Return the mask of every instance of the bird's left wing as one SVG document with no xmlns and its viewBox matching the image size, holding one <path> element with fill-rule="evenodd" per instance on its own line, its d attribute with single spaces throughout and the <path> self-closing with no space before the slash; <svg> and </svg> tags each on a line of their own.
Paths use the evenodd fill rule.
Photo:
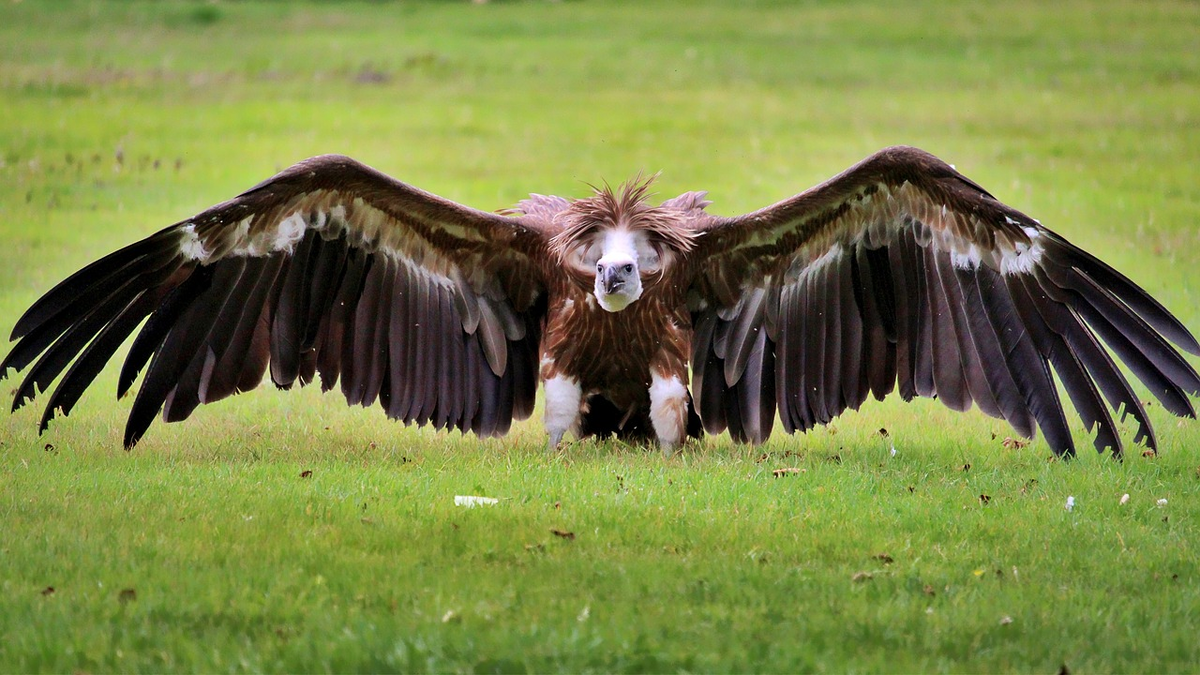
<svg viewBox="0 0 1200 675">
<path fill-rule="evenodd" d="M 318 371 L 327 390 L 340 378 L 347 403 L 368 405 L 378 400 L 392 418 L 490 435 L 504 433 L 512 419 L 530 415 L 536 390 L 537 353 L 544 288 L 538 257 L 549 223 L 536 216 L 507 217 L 465 207 L 406 185 L 349 158 L 329 155 L 302 161 L 239 196 L 96 261 L 47 292 L 18 320 L 11 337 L 20 340 L 0 366 L 0 374 L 34 364 L 15 394 L 14 411 L 66 371 L 47 403 L 41 429 L 57 411 L 67 413 L 125 339 L 148 317 L 132 345 L 120 376 L 118 396 L 128 391 L 141 369 L 147 370 L 126 424 L 125 446 L 136 444 L 161 408 L 165 421 L 184 420 L 197 406 L 255 387 L 268 370 L 279 388 L 309 382 Z"/>
<path fill-rule="evenodd" d="M 690 294 L 696 325 L 693 355 L 693 392 L 699 413 L 710 433 L 728 428 L 737 439 L 759 442 L 769 436 L 777 410 L 788 433 L 825 423 L 847 408 L 857 409 L 870 393 L 880 399 L 898 385 L 902 398 L 935 397 L 953 409 L 966 410 L 973 402 L 988 414 L 1005 419 L 1026 438 L 1039 428 L 1057 454 L 1075 452 L 1052 372 L 1056 374 L 1087 427 L 1096 431 L 1095 446 L 1121 454 L 1121 443 L 1113 418 L 1100 395 L 1139 423 L 1135 440 L 1154 448 L 1157 443 L 1143 406 L 1109 353 L 1111 349 L 1174 415 L 1196 416 L 1188 395 L 1200 395 L 1200 376 L 1166 339 L 1192 354 L 1200 354 L 1200 345 L 1175 317 L 1129 279 L 1029 217 L 1005 205 L 945 163 L 916 148 L 898 147 L 881 151 L 828 182 L 775 205 L 741 217 L 703 221 Z"/>
</svg>

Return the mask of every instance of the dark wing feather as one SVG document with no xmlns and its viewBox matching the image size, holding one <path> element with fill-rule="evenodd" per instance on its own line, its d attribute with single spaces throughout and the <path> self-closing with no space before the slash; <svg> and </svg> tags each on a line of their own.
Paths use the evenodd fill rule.
<svg viewBox="0 0 1200 675">
<path fill-rule="evenodd" d="M 882 305 L 890 299 L 894 301 L 895 313 L 896 377 L 898 390 L 903 400 L 908 401 L 917 396 L 915 376 L 917 359 L 917 340 L 920 335 L 920 325 L 919 298 L 922 294 L 919 286 L 918 267 L 912 252 L 914 246 L 911 230 L 902 229 L 890 246 L 886 247 L 891 275 L 894 285 L 894 294 L 889 298 L 885 289 L 878 285 L 873 286 L 877 302 Z M 890 380 L 892 375 L 887 372 L 886 377 Z"/>
<path fill-rule="evenodd" d="M 318 372 L 327 391 L 340 380 L 347 402 L 369 405 L 378 400 L 391 417 L 491 435 L 507 432 L 513 417 L 527 417 L 533 410 L 540 322 L 545 309 L 541 261 L 551 225 L 538 214 L 509 217 L 467 208 L 412 188 L 343 156 L 323 156 L 301 162 L 237 197 L 120 250 L 80 270 L 40 298 L 17 322 L 12 339 L 20 340 L 0 366 L 0 375 L 34 364 L 16 393 L 14 410 L 65 373 L 48 402 L 42 429 L 58 410 L 67 414 L 118 347 L 145 321 L 129 351 L 118 382 L 122 396 L 146 370 L 126 427 L 125 446 L 136 444 L 160 411 L 167 422 L 185 419 L 200 405 L 255 387 L 269 369 L 272 381 L 281 388 L 307 384 Z"/>
<path fill-rule="evenodd" d="M 805 365 L 806 376 L 805 391 L 808 402 L 808 418 L 819 424 L 827 423 L 829 419 L 825 410 L 824 359 L 828 357 L 826 341 L 827 332 L 825 326 L 828 317 L 827 304 L 827 286 L 824 282 L 824 273 L 828 268 L 822 268 L 806 286 L 806 304 L 809 309 L 806 313 L 804 351 L 807 357 Z"/>
<path fill-rule="evenodd" d="M 866 398 L 868 390 L 867 370 L 864 366 L 864 357 L 870 354 L 864 354 L 863 348 L 864 336 L 861 316 L 858 310 L 856 280 L 857 256 L 845 258 L 839 266 L 841 291 L 839 297 L 841 305 L 835 310 L 842 324 L 841 371 L 841 396 L 847 408 L 858 409 Z"/>
<path fill-rule="evenodd" d="M 996 403 L 997 416 L 1007 420 L 1024 437 L 1032 437 L 1036 424 L 1020 390 L 1015 383 L 1003 345 L 992 322 L 978 285 L 978 274 L 967 270 L 957 270 L 958 283 L 963 296 L 964 313 L 987 385 Z"/>
<path fill-rule="evenodd" d="M 937 259 L 940 255 L 926 256 L 925 264 L 926 282 L 925 286 L 932 316 L 932 361 L 935 389 L 940 400 L 949 407 L 958 411 L 964 411 L 970 408 L 971 402 L 964 379 L 960 338 L 956 333 L 952 316 L 951 301 L 943 285 L 938 269 L 940 265 Z"/>
<path fill-rule="evenodd" d="M 246 258 L 232 258 L 227 265 L 215 266 L 210 292 L 204 294 L 192 305 L 178 324 L 174 327 L 164 343 L 164 351 L 178 351 L 178 356 L 173 365 L 165 366 L 163 370 L 170 386 L 162 403 L 164 421 L 171 422 L 185 419 L 199 404 L 199 384 L 204 361 L 213 343 L 211 336 L 214 331 L 223 332 L 228 330 L 218 322 L 231 297 L 244 286 L 241 278 L 246 266 Z"/>
<path fill-rule="evenodd" d="M 859 321 L 863 335 L 863 360 L 866 370 L 864 377 L 871 393 L 877 400 L 882 400 L 895 386 L 896 361 L 897 347 L 896 312 L 889 259 L 885 252 L 860 248 L 854 259 L 857 263 L 854 273 L 855 302 L 863 308 Z M 858 404 L 865 400 L 865 393 L 858 398 Z M 883 286 L 876 291 L 877 283 Z"/>
<path fill-rule="evenodd" d="M 696 407 L 710 433 L 727 427 L 736 439 L 759 440 L 762 427 L 715 405 L 743 386 L 770 387 L 786 431 L 805 430 L 863 402 L 868 391 L 880 398 L 897 386 L 902 397 L 935 397 L 957 411 L 977 404 L 984 413 L 1005 419 L 1026 438 L 1039 428 L 1057 454 L 1073 454 L 1075 449 L 1058 391 L 1060 382 L 1098 447 L 1121 455 L 1121 440 L 1107 403 L 1138 422 L 1135 440 L 1154 448 L 1157 443 L 1142 405 L 1101 341 L 1108 346 L 1173 414 L 1195 417 L 1191 396 L 1200 396 L 1200 377 L 1178 349 L 1200 355 L 1200 344 L 1174 316 L 1135 283 L 1032 219 L 1007 206 L 931 154 L 899 146 L 882 151 L 826 183 L 773 206 L 741 217 L 697 219 L 701 231 L 694 260 L 696 272 L 690 292 L 697 329 L 693 355 Z M 757 326 L 771 327 L 762 351 L 774 355 L 774 381 L 751 369 L 758 354 Z"/>
<path fill-rule="evenodd" d="M 265 302 L 275 285 L 283 260 L 282 256 L 250 259 L 247 263 L 248 269 L 253 271 L 253 277 L 246 277 L 245 282 L 239 285 L 243 289 L 249 289 L 240 301 L 240 308 L 235 302 L 229 305 L 230 312 L 218 319 L 217 324 L 230 327 L 223 349 L 213 349 L 213 357 L 207 364 L 199 389 L 200 400 L 204 403 L 214 402 L 245 390 L 241 385 L 243 371 L 248 367 L 255 369 L 255 357 L 260 351 L 269 351 L 255 345 L 255 337 L 260 331 Z M 254 382 L 261 378 L 261 373 Z"/>
<path fill-rule="evenodd" d="M 156 288 L 144 291 L 101 330 L 73 363 L 52 394 L 46 406 L 39 427 L 44 432 L 56 411 L 61 411 L 63 415 L 69 414 L 82 394 L 103 368 L 114 353 L 133 331 L 162 301 L 172 288 L 179 283 L 169 280 Z"/>
</svg>

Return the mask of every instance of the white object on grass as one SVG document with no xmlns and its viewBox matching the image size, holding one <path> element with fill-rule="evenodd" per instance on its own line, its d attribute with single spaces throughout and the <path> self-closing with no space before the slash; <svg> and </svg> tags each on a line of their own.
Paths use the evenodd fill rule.
<svg viewBox="0 0 1200 675">
<path fill-rule="evenodd" d="M 454 499 L 455 506 L 462 506 L 470 508 L 480 505 L 496 505 L 500 500 L 493 498 L 480 496 L 456 495 Z"/>
<path fill-rule="evenodd" d="M 1156 503 L 1159 508 L 1161 508 L 1167 506 L 1168 502 L 1169 501 L 1165 498 L 1159 498 Z"/>
<path fill-rule="evenodd" d="M 1069 512 L 1073 510 L 1075 504 L 1075 500 L 1073 496 L 1068 496 L 1065 506 L 1065 509 Z"/>
<path fill-rule="evenodd" d="M 1130 495 L 1128 493 L 1124 493 L 1120 499 L 1119 504 L 1122 505 L 1126 504 L 1129 500 L 1130 499 Z"/>
</svg>

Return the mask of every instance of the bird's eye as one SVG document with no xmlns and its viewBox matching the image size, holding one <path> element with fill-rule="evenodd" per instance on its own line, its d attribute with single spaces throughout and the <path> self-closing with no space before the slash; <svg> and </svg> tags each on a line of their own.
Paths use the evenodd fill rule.
<svg viewBox="0 0 1200 675">
<path fill-rule="evenodd" d="M 597 272 L 603 272 L 604 267 L 603 264 L 597 264 L 596 268 L 597 270 Z"/>
<path fill-rule="evenodd" d="M 633 265 L 631 264 L 627 264 L 623 266 L 622 270 L 625 274 L 629 274 L 632 273 L 633 269 Z"/>
</svg>

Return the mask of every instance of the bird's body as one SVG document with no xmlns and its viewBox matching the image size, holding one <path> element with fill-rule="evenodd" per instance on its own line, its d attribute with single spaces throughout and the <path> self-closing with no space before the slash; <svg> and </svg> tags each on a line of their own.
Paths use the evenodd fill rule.
<svg viewBox="0 0 1200 675">
<path fill-rule="evenodd" d="M 652 207 L 645 202 L 647 183 L 632 181 L 617 195 L 608 189 L 568 205 L 551 217 L 559 225 L 544 258 L 561 266 L 548 271 L 548 307 L 540 367 L 541 380 L 548 383 L 546 422 L 552 446 L 569 430 L 579 435 L 615 433 L 626 438 L 653 437 L 667 448 L 672 448 L 688 434 L 687 421 L 694 417 L 687 392 L 692 333 L 691 320 L 686 303 L 687 274 L 686 255 L 692 248 L 691 236 L 671 237 L 665 227 L 684 229 L 703 210 L 689 203 Z M 612 284 L 623 268 L 630 278 Z M 692 436 L 699 433 L 698 425 L 692 424 Z"/>
<path fill-rule="evenodd" d="M 342 156 L 307 159 L 231 200 L 113 253 L 68 278 L 31 307 L 12 330 L 18 342 L 0 369 L 33 367 L 15 395 L 14 410 L 62 375 L 41 422 L 71 408 L 119 346 L 142 324 L 121 372 L 120 395 L 146 370 L 126 427 L 125 446 L 136 444 L 159 411 L 168 422 L 187 418 L 197 406 L 255 387 L 267 373 L 283 389 L 320 376 L 325 390 L 339 385 L 349 404 L 379 404 L 396 420 L 497 436 L 531 413 L 539 381 L 545 390 L 545 424 L 552 448 L 568 433 L 654 439 L 669 452 L 687 437 L 727 430 L 739 441 L 765 441 L 778 418 L 786 432 L 807 430 L 874 396 L 935 397 L 958 411 L 976 405 L 1028 437 L 1040 428 L 1056 453 L 1074 453 L 1055 375 L 1102 449 L 1120 454 L 1122 444 L 1109 408 L 1137 421 L 1136 441 L 1156 446 L 1144 408 L 1103 343 L 1176 415 L 1195 416 L 1190 396 L 1200 395 L 1200 376 L 1167 340 L 1197 355 L 1200 345 L 1174 317 L 1133 282 L 923 151 L 899 146 L 882 151 L 823 184 L 752 214 L 729 218 L 709 215 L 703 193 L 691 192 L 653 206 L 648 181 L 636 180 L 577 201 L 534 195 L 504 214 L 481 212 L 425 193 Z"/>
<path fill-rule="evenodd" d="M 564 377 L 576 382 L 583 401 L 598 395 L 629 419 L 617 429 L 645 435 L 651 430 L 646 424 L 650 407 L 650 390 L 655 378 L 666 382 L 674 378 L 686 386 L 692 332 L 682 293 L 665 287 L 659 292 L 651 292 L 622 313 L 611 313 L 602 309 L 591 295 L 574 288 L 560 298 L 551 296 L 554 309 L 547 316 L 547 334 L 558 338 L 543 345 L 540 375 L 543 381 Z M 585 426 L 582 417 L 577 423 L 590 429 L 608 429 L 612 426 L 596 417 Z M 605 349 L 609 357 L 596 358 L 593 348 Z"/>
</svg>

